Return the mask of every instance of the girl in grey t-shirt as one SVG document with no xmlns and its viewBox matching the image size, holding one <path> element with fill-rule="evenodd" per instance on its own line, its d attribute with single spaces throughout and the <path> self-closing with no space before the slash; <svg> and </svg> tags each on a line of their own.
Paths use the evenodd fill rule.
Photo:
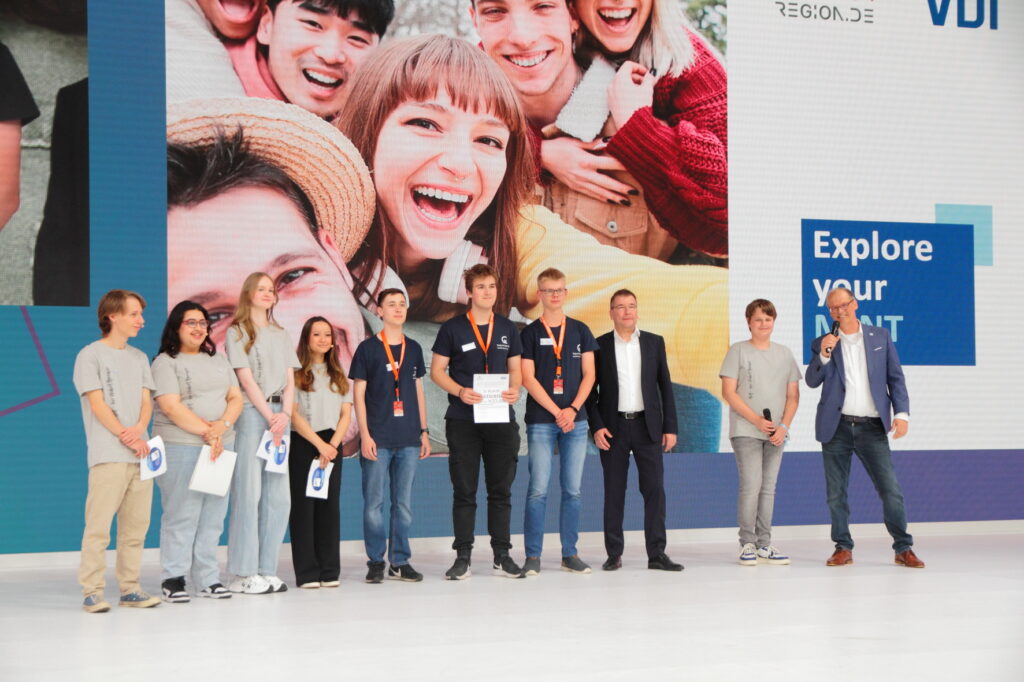
<svg viewBox="0 0 1024 682">
<path fill-rule="evenodd" d="M 720 372 L 723 396 L 730 406 L 730 439 L 735 453 L 739 475 L 739 489 L 737 511 L 741 549 L 739 564 L 752 566 L 760 563 L 789 564 L 790 559 L 771 545 L 771 527 L 776 482 L 786 438 L 798 405 L 800 372 L 792 353 L 784 346 L 771 342 L 776 314 L 774 304 L 764 299 L 756 299 L 747 306 L 745 314 L 752 338 L 732 345 L 723 362 Z"/>
<path fill-rule="evenodd" d="M 214 459 L 233 444 L 233 425 L 242 410 L 242 396 L 234 373 L 225 357 L 218 354 L 209 336 L 210 318 L 204 307 L 192 301 L 183 301 L 172 309 L 164 328 L 159 352 L 152 365 L 157 409 L 154 414 L 154 433 L 164 440 L 167 459 L 167 472 L 156 479 L 161 491 L 163 513 L 160 536 L 163 599 L 170 602 L 188 602 L 190 598 L 186 586 L 186 577 L 190 572 L 197 595 L 219 599 L 230 597 L 230 592 L 221 584 L 216 554 L 228 504 L 228 495 L 221 497 L 189 490 L 189 482 L 204 445 L 209 446 Z"/>
<path fill-rule="evenodd" d="M 278 552 L 287 528 L 290 504 L 288 475 L 265 471 L 264 460 L 256 455 L 265 430 L 270 430 L 276 443 L 280 441 L 288 427 L 293 408 L 294 382 L 293 370 L 299 367 L 293 344 L 287 332 L 274 321 L 273 309 L 278 300 L 275 282 L 265 273 L 257 272 L 249 275 L 243 284 L 233 322 L 227 332 L 226 352 L 243 392 L 245 404 L 236 427 L 235 451 L 238 455 L 231 488 L 232 501 L 229 525 L 228 571 L 238 576 L 229 584 L 229 591 L 250 594 L 261 594 L 286 591 L 287 587 L 277 575 Z"/>
</svg>

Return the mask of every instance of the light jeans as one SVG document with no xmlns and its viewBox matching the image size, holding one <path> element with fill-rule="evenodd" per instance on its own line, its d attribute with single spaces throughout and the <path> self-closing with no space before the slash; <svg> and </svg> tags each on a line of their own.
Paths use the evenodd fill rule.
<svg viewBox="0 0 1024 682">
<path fill-rule="evenodd" d="M 110 529 L 115 513 L 118 521 L 116 572 L 121 594 L 140 591 L 139 578 L 144 540 L 149 526 L 152 497 L 152 480 L 141 481 L 139 463 L 99 463 L 89 468 L 88 489 L 85 510 L 85 526 L 82 540 L 79 579 L 84 596 L 103 594 L 105 585 L 106 551 L 110 542 Z"/>
<path fill-rule="evenodd" d="M 235 444 L 237 459 L 230 490 L 231 506 L 229 523 L 228 572 L 239 576 L 264 575 L 277 575 L 279 554 L 288 524 L 290 508 L 289 478 L 287 474 L 269 473 L 264 470 L 265 461 L 255 455 L 268 423 L 253 406 L 246 404 L 237 422 Z M 269 408 L 276 413 L 281 411 L 280 403 L 272 403 Z"/>
<path fill-rule="evenodd" d="M 783 447 L 772 445 L 769 440 L 739 436 L 730 439 L 735 454 L 739 477 L 739 489 L 737 507 L 737 516 L 739 528 L 739 541 L 741 545 L 754 544 L 757 548 L 771 545 L 771 532 L 776 483 L 783 453 Z"/>
<path fill-rule="evenodd" d="M 554 423 L 527 424 L 528 454 L 530 478 L 525 510 L 524 532 L 527 557 L 539 557 L 542 553 L 546 504 L 556 442 L 558 447 L 561 462 L 560 473 L 561 501 L 559 523 L 562 557 L 576 556 L 581 502 L 581 485 L 587 445 L 587 421 L 576 422 L 572 431 L 565 433 Z"/>
<path fill-rule="evenodd" d="M 197 591 L 220 581 L 216 554 L 228 506 L 228 495 L 221 497 L 189 490 L 189 483 L 202 447 L 197 445 L 166 443 L 167 472 L 155 479 L 160 490 L 163 511 L 160 533 L 160 557 L 163 580 L 190 575 Z"/>
<path fill-rule="evenodd" d="M 420 445 L 397 448 L 377 448 L 377 461 L 360 457 L 364 503 L 363 521 L 365 549 L 370 563 L 383 562 L 386 548 L 391 566 L 400 566 L 408 563 L 410 558 L 409 533 L 412 521 L 411 503 L 412 488 L 420 452 Z M 390 528 L 386 531 L 384 516 L 384 487 L 390 479 Z"/>
</svg>

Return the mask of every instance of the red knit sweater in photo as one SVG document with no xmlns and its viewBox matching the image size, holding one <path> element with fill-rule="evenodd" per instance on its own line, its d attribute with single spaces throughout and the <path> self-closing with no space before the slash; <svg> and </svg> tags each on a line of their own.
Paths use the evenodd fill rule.
<svg viewBox="0 0 1024 682">
<path fill-rule="evenodd" d="M 655 85 L 652 106 L 639 109 L 611 139 L 606 151 L 619 160 L 642 186 L 648 206 L 662 227 L 684 245 L 713 256 L 723 257 L 728 255 L 727 170 L 727 78 L 723 66 L 702 41 L 691 33 L 690 37 L 695 51 L 694 63 L 679 76 L 662 76 Z"/>
</svg>

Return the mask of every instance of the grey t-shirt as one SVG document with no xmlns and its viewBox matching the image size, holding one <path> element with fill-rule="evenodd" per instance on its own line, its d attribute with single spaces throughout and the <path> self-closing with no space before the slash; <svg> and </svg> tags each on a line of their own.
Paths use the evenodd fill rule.
<svg viewBox="0 0 1024 682">
<path fill-rule="evenodd" d="M 83 419 L 86 435 L 89 467 L 102 463 L 114 462 L 135 463 L 139 461 L 131 449 L 121 443 L 118 436 L 109 431 L 96 417 L 92 411 L 86 393 L 102 389 L 104 402 L 114 413 L 124 427 L 134 426 L 140 418 L 144 389 L 154 390 L 155 386 L 148 360 L 143 352 L 129 345 L 121 349 L 113 348 L 98 340 L 84 347 L 76 357 L 73 374 L 73 380 L 76 390 L 80 396 Z M 141 437 L 148 440 L 148 432 Z"/>
<path fill-rule="evenodd" d="M 288 333 L 282 328 L 272 325 L 256 328 L 256 339 L 248 353 L 244 352 L 248 336 L 241 327 L 233 327 L 228 330 L 225 348 L 231 367 L 236 369 L 247 368 L 251 370 L 255 380 L 266 398 L 283 391 L 287 383 L 287 370 L 300 368 L 294 345 Z M 243 389 L 243 395 L 246 403 L 250 402 Z"/>
<path fill-rule="evenodd" d="M 317 432 L 328 429 L 333 430 L 337 425 L 340 418 L 342 403 L 353 403 L 351 382 L 349 382 L 348 392 L 342 395 L 334 391 L 330 386 L 325 363 L 319 363 L 312 366 L 314 380 L 311 391 L 296 390 L 296 400 L 302 415 L 309 423 L 312 429 Z"/>
<path fill-rule="evenodd" d="M 791 382 L 800 382 L 801 374 L 791 351 L 785 346 L 772 342 L 766 350 L 757 349 L 749 340 L 731 345 L 722 365 L 719 376 L 737 379 L 737 394 L 760 417 L 766 407 L 771 410 L 772 421 L 778 423 L 782 418 L 785 406 L 787 386 Z M 740 436 L 756 438 L 767 440 L 767 436 L 730 407 L 730 438 Z"/>
<path fill-rule="evenodd" d="M 178 353 L 175 358 L 163 352 L 152 362 L 152 373 L 156 388 L 154 398 L 166 395 L 178 395 L 182 403 L 197 416 L 208 421 L 214 421 L 221 418 L 226 408 L 228 391 L 233 386 L 238 386 L 237 377 L 223 354 L 211 356 L 200 352 L 195 354 Z M 190 433 L 176 425 L 155 403 L 153 432 L 169 443 L 193 445 L 204 445 L 203 437 Z M 234 433 L 231 428 L 222 435 L 222 441 L 226 448 L 233 443 Z"/>
</svg>

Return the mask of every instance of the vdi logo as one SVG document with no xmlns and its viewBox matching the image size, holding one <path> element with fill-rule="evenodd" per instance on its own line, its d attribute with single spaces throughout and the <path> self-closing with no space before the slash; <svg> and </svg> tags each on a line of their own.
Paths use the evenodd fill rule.
<svg viewBox="0 0 1024 682">
<path fill-rule="evenodd" d="M 979 28 L 984 24 L 986 13 L 986 0 L 956 0 L 957 8 L 957 26 L 965 28 Z M 929 8 L 933 25 L 938 26 L 945 26 L 951 3 L 951 0 L 928 0 Z M 990 29 L 994 30 L 998 29 L 998 0 L 988 0 L 988 12 Z M 967 9 L 970 4 L 974 4 L 974 15 L 972 19 L 967 19 Z"/>
<path fill-rule="evenodd" d="M 317 467 L 314 471 L 312 479 L 312 486 L 314 490 L 318 491 L 322 489 L 324 484 L 324 469 Z"/>
<path fill-rule="evenodd" d="M 287 447 L 286 442 L 282 440 L 276 449 L 274 458 L 277 465 L 283 464 L 286 459 L 287 455 Z"/>
<path fill-rule="evenodd" d="M 161 466 L 163 458 L 163 453 L 159 448 L 153 447 L 149 452 L 147 459 L 147 465 L 151 471 L 158 471 Z"/>
</svg>

